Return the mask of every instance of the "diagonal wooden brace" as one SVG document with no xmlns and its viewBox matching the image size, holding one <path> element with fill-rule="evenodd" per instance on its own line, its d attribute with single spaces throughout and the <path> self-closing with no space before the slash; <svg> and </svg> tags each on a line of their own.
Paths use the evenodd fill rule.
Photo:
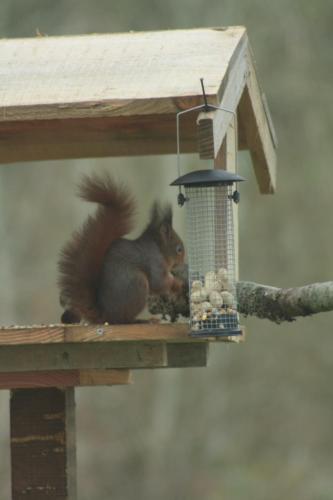
<svg viewBox="0 0 333 500">
<path fill-rule="evenodd" d="M 265 97 L 260 89 L 250 48 L 249 45 L 238 52 L 238 62 L 232 69 L 225 87 L 222 101 L 216 105 L 237 113 L 238 123 L 238 134 L 236 138 L 238 145 L 238 149 L 246 149 L 250 150 L 254 168 L 260 192 L 264 194 L 274 193 L 276 188 L 276 157 L 277 139 Z M 198 153 L 201 159 L 210 159 L 214 160 L 223 154 L 223 144 L 230 126 L 235 126 L 235 115 L 227 111 L 215 110 L 199 113 L 197 120 Z"/>
</svg>

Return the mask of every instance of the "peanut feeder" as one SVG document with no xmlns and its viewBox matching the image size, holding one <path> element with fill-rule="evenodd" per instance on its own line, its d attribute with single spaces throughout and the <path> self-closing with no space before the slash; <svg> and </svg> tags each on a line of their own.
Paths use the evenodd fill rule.
<svg viewBox="0 0 333 500">
<path fill-rule="evenodd" d="M 235 278 L 235 252 L 232 202 L 239 202 L 239 192 L 233 190 L 234 183 L 245 180 L 237 174 L 223 170 L 215 170 L 211 169 L 191 172 L 176 179 L 171 185 L 184 186 L 186 195 L 180 195 L 186 208 L 187 249 L 189 272 L 190 320 L 191 336 L 227 336 L 241 334 L 237 309 Z"/>
</svg>

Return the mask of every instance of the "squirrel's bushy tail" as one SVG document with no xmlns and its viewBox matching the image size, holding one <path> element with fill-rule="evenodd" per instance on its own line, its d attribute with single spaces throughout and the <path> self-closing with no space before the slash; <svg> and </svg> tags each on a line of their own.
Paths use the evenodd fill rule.
<svg viewBox="0 0 333 500">
<path fill-rule="evenodd" d="M 73 312 L 74 317 L 82 317 L 91 322 L 103 321 L 99 313 L 96 301 L 96 294 L 99 276 L 101 271 L 105 255 L 111 243 L 127 234 L 132 229 L 133 217 L 135 210 L 135 202 L 132 196 L 124 186 L 116 184 L 107 174 L 102 177 L 94 176 L 83 178 L 79 186 L 78 195 L 86 201 L 95 202 L 99 205 L 95 214 L 88 217 L 82 228 L 74 233 L 71 240 L 66 244 L 61 253 L 59 264 L 60 275 L 59 280 L 61 302 L 68 309 Z"/>
</svg>

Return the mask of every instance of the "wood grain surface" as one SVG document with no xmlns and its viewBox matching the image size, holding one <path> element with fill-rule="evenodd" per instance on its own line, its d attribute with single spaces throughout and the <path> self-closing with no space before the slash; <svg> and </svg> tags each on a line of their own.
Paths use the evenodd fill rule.
<svg viewBox="0 0 333 500">
<path fill-rule="evenodd" d="M 99 343 L 116 342 L 120 343 L 139 342 L 184 342 L 192 343 L 195 342 L 206 342 L 208 339 L 191 338 L 188 324 L 175 323 L 173 324 L 141 324 L 119 325 L 66 325 L 62 324 L 50 325 L 12 326 L 0 328 L 0 346 L 9 346 L 35 344 L 74 343 Z M 230 341 L 236 341 L 237 337 L 224 337 L 216 339 L 213 336 L 211 340 Z"/>
<path fill-rule="evenodd" d="M 32 388 L 55 387 L 93 386 L 98 385 L 108 386 L 113 385 L 125 385 L 131 383 L 131 372 L 125 369 L 121 370 L 111 370 L 61 370 L 43 371 L 0 373 L 0 389 Z"/>
<path fill-rule="evenodd" d="M 61 500 L 76 500 L 76 454 L 75 431 L 75 412 L 74 389 L 45 388 L 41 389 L 19 389 L 11 392 L 10 405 L 10 438 L 12 489 L 12 500 L 24 500 L 28 498 L 35 500 L 43 500 L 47 498 Z"/>
<path fill-rule="evenodd" d="M 200 77 L 204 77 L 208 96 L 215 101 L 226 80 L 237 46 L 245 34 L 245 27 L 230 27 L 164 31 L 53 37 L 40 37 L 21 39 L 4 39 L 0 41 L 1 76 L 0 83 L 1 121 L 95 117 L 174 113 L 201 101 Z"/>
</svg>

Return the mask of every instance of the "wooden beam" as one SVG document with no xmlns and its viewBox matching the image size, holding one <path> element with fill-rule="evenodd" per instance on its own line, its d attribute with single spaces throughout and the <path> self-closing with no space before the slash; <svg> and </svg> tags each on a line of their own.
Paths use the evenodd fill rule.
<svg viewBox="0 0 333 500">
<path fill-rule="evenodd" d="M 269 113 L 267 103 L 259 86 L 252 57 L 248 49 L 247 56 L 249 71 L 248 79 L 239 103 L 238 112 L 243 148 L 245 143 L 251 154 L 253 164 L 260 192 L 264 194 L 270 194 L 275 192 L 276 186 L 276 151 L 277 143 L 276 136 Z"/>
<path fill-rule="evenodd" d="M 183 323 L 165 324 L 153 324 L 110 325 L 67 325 L 63 324 L 51 325 L 15 326 L 0 328 L 0 346 L 8 346 L 38 344 L 97 343 L 103 343 L 118 342 L 119 344 L 133 342 L 143 343 L 148 342 L 164 342 L 168 343 L 181 342 L 201 342 L 206 340 L 194 339 L 188 335 L 190 332 L 188 324 Z M 220 341 L 224 341 L 222 337 Z"/>
<path fill-rule="evenodd" d="M 20 389 L 11 392 L 10 405 L 10 436 L 12 491 L 12 500 L 24 500 L 28 498 L 35 500 L 43 500 L 47 498 L 61 500 L 76 500 L 76 460 L 75 437 L 75 412 L 74 389 L 45 388 L 41 389 Z"/>
<path fill-rule="evenodd" d="M 169 154 L 176 154 L 176 120 L 174 114 L 166 114 L 162 116 L 156 115 L 147 115 L 131 117 L 78 118 L 72 119 L 16 121 L 0 123 L 0 163 L 6 163 L 46 160 L 53 160 L 66 158 L 111 157 Z M 184 115 L 181 126 L 181 147 L 182 153 L 197 153 L 196 128 L 196 115 L 192 116 Z"/>
<path fill-rule="evenodd" d="M 56 387 L 97 386 L 126 385 L 132 382 L 130 370 L 110 370 L 61 370 L 43 371 L 0 373 L 0 389 L 36 388 Z"/>
<path fill-rule="evenodd" d="M 0 364 L 1 368 L 0 381 L 0 388 L 21 387 L 30 387 L 55 385 L 59 386 L 84 385 L 104 385 L 106 381 L 112 384 L 115 379 L 106 378 L 106 374 L 88 373 L 92 370 L 97 371 L 110 369 L 129 368 L 133 369 L 146 368 L 168 368 L 184 366 L 205 366 L 207 362 L 207 338 L 199 342 L 185 343 L 178 342 L 165 344 L 157 342 L 153 343 L 121 343 L 116 342 L 101 344 L 67 344 L 8 346 L 1 346 L 0 351 Z M 240 340 L 236 337 L 227 340 L 237 342 Z M 121 380 L 115 383 L 126 383 L 127 378 Z M 79 377 L 75 372 L 79 370 L 83 374 Z M 34 374 L 25 372 L 34 372 Z"/>
<path fill-rule="evenodd" d="M 134 342 L 108 342 L 104 343 L 41 344 L 31 345 L 1 346 L 0 351 L 0 365 L 2 373 L 59 370 L 94 370 L 142 368 L 157 368 L 167 366 L 167 353 L 165 344 L 158 342 L 153 343 L 145 342 L 138 343 Z"/>
<path fill-rule="evenodd" d="M 208 341 L 203 343 L 199 343 L 185 344 L 181 343 L 169 344 L 167 345 L 168 367 L 178 368 L 181 367 L 203 367 L 207 366 L 208 360 Z"/>
<path fill-rule="evenodd" d="M 254 170 L 261 193 L 274 193 L 276 185 L 276 153 L 277 141 L 271 117 L 269 111 L 267 101 L 259 86 L 255 71 L 254 63 L 250 48 L 248 43 L 243 42 L 238 49 L 237 62 L 230 71 L 229 79 L 223 94 L 220 105 L 238 113 L 238 146 L 239 150 L 250 149 Z M 233 122 L 233 114 L 219 111 L 201 112 L 197 117 L 198 132 L 198 146 L 199 154 L 202 159 L 212 159 L 217 158 L 228 129 L 229 124 Z"/>
<path fill-rule="evenodd" d="M 128 383 L 128 377 L 124 375 L 107 375 L 106 370 L 124 368 L 138 369 L 143 368 L 164 368 L 196 366 L 205 366 L 207 362 L 207 338 L 199 342 L 187 343 L 134 343 L 76 344 L 58 345 L 60 344 L 44 345 L 2 346 L 0 350 L 0 389 L 20 387 L 31 387 L 101 385 L 108 385 Z M 239 342 L 237 337 L 227 339 L 230 341 Z"/>
<path fill-rule="evenodd" d="M 4 327 L 0 329 L 0 345 L 46 344 L 55 343 L 77 343 L 96 342 L 101 343 L 115 341 L 121 342 L 138 341 L 182 341 L 191 340 L 188 336 L 189 330 L 187 324 L 139 324 L 121 325 L 98 325 L 94 324 L 90 325 L 67 325 L 63 324 L 51 325 L 42 325 L 22 326 Z"/>
</svg>

